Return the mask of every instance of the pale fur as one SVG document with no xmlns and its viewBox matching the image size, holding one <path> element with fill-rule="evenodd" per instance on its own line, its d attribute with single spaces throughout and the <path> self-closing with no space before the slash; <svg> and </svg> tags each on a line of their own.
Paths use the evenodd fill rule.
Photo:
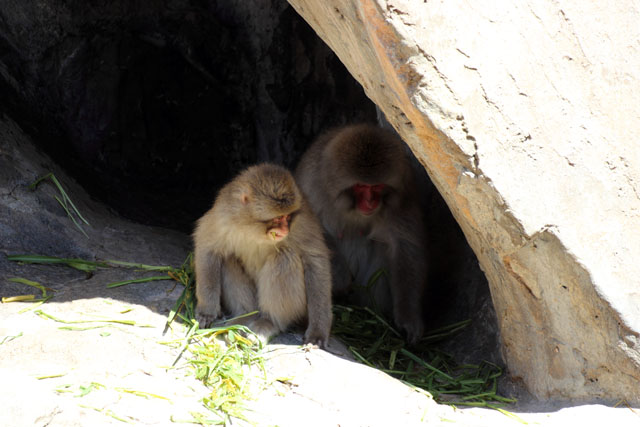
<svg viewBox="0 0 640 427">
<path fill-rule="evenodd" d="M 402 141 L 389 132 L 371 125 L 352 125 L 333 130 L 320 136 L 305 153 L 296 170 L 295 175 L 298 183 L 324 228 L 327 243 L 333 252 L 332 261 L 334 293 L 341 294 L 351 290 L 356 303 L 375 306 L 383 312 L 392 316 L 397 326 L 405 331 L 410 341 L 415 342 L 422 336 L 424 325 L 422 301 L 426 283 L 426 261 L 424 228 L 417 195 L 413 192 L 416 187 L 412 170 Z M 387 192 L 384 200 L 374 215 L 366 216 L 357 211 L 350 189 L 357 183 L 386 184 Z M 388 274 L 380 276 L 369 292 L 363 289 L 379 269 L 384 269 Z"/>
<path fill-rule="evenodd" d="M 308 319 L 304 341 L 323 346 L 327 344 L 331 323 L 331 279 L 329 253 L 322 236 L 322 229 L 297 187 L 290 173 L 283 168 L 268 163 L 249 168 L 220 190 L 213 207 L 198 221 L 194 234 L 194 256 L 196 276 L 197 318 L 205 327 L 225 311 L 233 317 L 255 310 L 261 311 L 258 317 L 250 320 L 248 325 L 264 340 L 284 330 L 297 320 Z M 288 234 L 283 240 L 276 242 L 269 238 L 263 220 L 293 213 Z M 289 195 L 292 202 L 283 207 L 272 202 L 284 194 Z"/>
</svg>

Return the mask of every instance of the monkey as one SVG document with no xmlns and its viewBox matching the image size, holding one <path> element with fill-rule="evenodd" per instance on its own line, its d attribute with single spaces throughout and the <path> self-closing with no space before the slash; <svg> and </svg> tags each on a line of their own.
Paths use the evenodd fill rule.
<svg viewBox="0 0 640 427">
<path fill-rule="evenodd" d="M 425 230 L 420 203 L 416 193 L 416 180 L 404 142 L 391 132 L 370 124 L 356 124 L 332 130 L 318 137 L 304 153 L 295 171 L 296 180 L 324 228 L 326 241 L 332 252 L 333 288 L 335 297 L 351 292 L 351 298 L 358 304 L 368 305 L 392 318 L 397 327 L 405 333 L 409 342 L 415 344 L 422 336 L 424 329 L 422 301 L 427 281 Z"/>
<path fill-rule="evenodd" d="M 303 342 L 322 347 L 327 345 L 332 321 L 330 253 L 324 241 L 322 227 L 312 212 L 290 172 L 283 167 L 268 163 L 263 163 L 248 168 L 220 189 L 211 209 L 198 220 L 193 234 L 196 287 L 196 319 L 204 328 L 225 312 L 235 317 L 259 309 L 259 314 L 247 321 L 249 328 L 264 342 L 294 323 L 307 318 L 307 324 Z"/>
</svg>

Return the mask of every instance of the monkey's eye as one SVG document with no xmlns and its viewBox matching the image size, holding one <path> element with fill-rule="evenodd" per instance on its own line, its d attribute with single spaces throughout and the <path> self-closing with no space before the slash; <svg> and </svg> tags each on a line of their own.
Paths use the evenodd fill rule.
<svg viewBox="0 0 640 427">
<path fill-rule="evenodd" d="M 293 221 L 294 221 L 298 214 L 298 211 L 294 211 L 296 212 L 293 212 L 288 215 L 287 216 L 287 220 L 290 225 Z"/>
</svg>

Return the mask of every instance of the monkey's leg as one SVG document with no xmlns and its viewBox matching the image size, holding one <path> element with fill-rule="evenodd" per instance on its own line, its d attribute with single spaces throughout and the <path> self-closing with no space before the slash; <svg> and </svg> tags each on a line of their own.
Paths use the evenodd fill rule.
<svg viewBox="0 0 640 427">
<path fill-rule="evenodd" d="M 422 302 L 426 280 L 426 269 L 423 259 L 418 255 L 422 253 L 418 247 L 408 242 L 400 242 L 392 259 L 390 288 L 392 299 L 394 320 L 397 326 L 406 333 L 408 341 L 414 344 L 421 338 L 424 331 L 424 322 L 422 310 Z"/>
<path fill-rule="evenodd" d="M 390 262 L 388 245 L 365 238 L 360 238 L 352 241 L 345 247 L 348 251 L 355 274 L 355 282 L 349 298 L 350 303 L 359 306 L 366 306 L 385 316 L 392 317 L 392 301 L 389 286 L 390 270 L 389 272 Z"/>
<path fill-rule="evenodd" d="M 344 256 L 340 252 L 339 247 L 332 236 L 328 233 L 324 233 L 325 242 L 331 253 L 331 274 L 333 295 L 338 298 L 342 298 L 346 297 L 353 281 L 352 275 L 348 264 Z"/>
<path fill-rule="evenodd" d="M 294 321 L 303 317 L 306 312 L 306 299 L 302 263 L 297 253 L 289 248 L 285 247 L 274 253 L 264 264 L 258 275 L 257 283 L 258 303 L 261 314 L 260 318 L 252 325 L 252 330 L 266 339 L 284 330 Z"/>
</svg>

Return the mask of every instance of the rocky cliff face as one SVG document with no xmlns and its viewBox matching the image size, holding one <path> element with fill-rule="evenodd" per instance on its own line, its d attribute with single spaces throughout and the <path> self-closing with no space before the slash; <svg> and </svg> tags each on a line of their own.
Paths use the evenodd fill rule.
<svg viewBox="0 0 640 427">
<path fill-rule="evenodd" d="M 639 402 L 640 358 L 640 262 L 640 147 L 636 144 L 640 114 L 640 29 L 637 25 L 640 13 L 631 2 L 586 5 L 579 1 L 503 3 L 480 7 L 433 1 L 411 2 L 396 0 L 332 0 L 326 1 L 288 0 L 342 60 L 418 156 L 455 215 L 489 279 L 503 342 L 502 350 L 512 375 L 520 378 L 537 397 L 626 399 Z"/>
</svg>

